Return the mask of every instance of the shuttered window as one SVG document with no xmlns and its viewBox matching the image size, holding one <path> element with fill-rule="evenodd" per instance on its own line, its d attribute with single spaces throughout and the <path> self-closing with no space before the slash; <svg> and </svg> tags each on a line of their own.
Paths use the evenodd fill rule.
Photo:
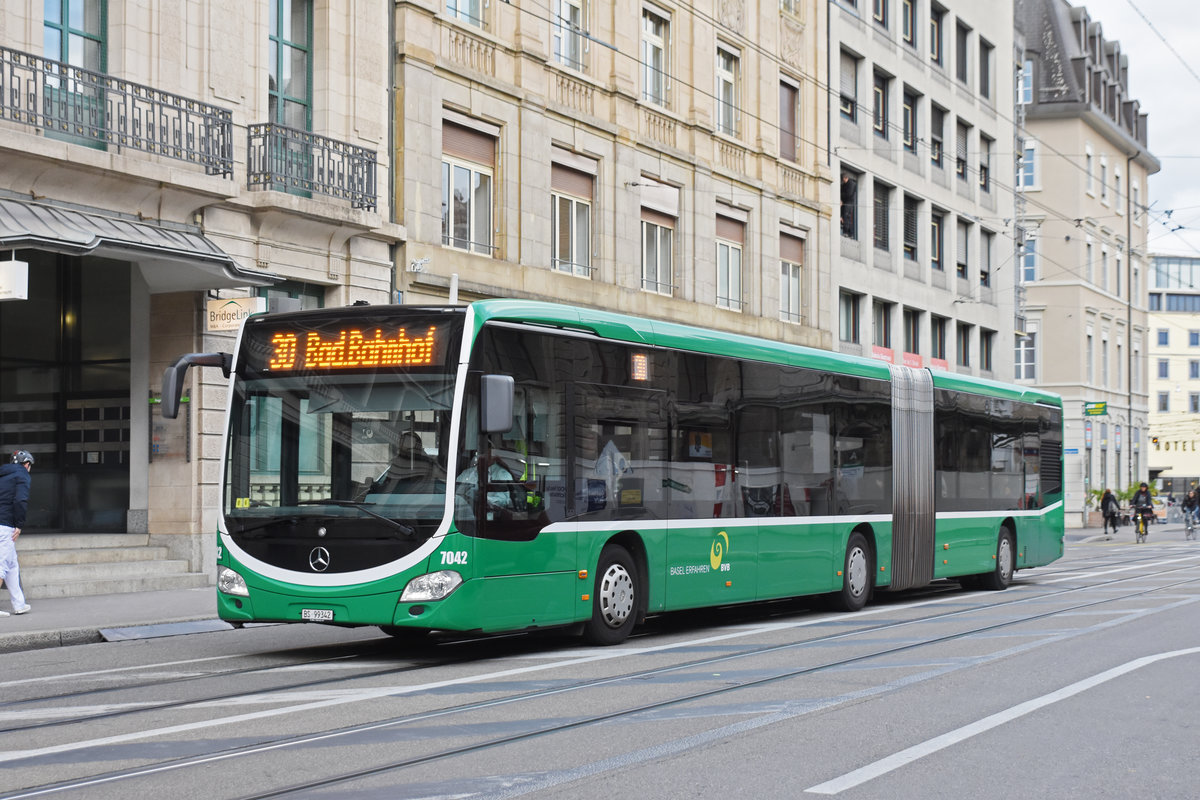
<svg viewBox="0 0 1200 800">
<path fill-rule="evenodd" d="M 841 51 L 840 81 L 840 106 L 842 116 L 852 121 L 856 120 L 857 92 L 857 58 L 845 51 Z"/>
<path fill-rule="evenodd" d="M 904 237 L 903 252 L 906 259 L 914 261 L 918 259 L 918 240 L 919 236 L 918 223 L 920 201 L 916 198 L 906 196 L 904 203 Z"/>
</svg>

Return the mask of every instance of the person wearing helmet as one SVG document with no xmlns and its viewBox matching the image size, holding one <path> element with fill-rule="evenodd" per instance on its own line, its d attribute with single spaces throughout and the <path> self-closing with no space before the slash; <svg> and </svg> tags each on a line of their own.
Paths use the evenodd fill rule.
<svg viewBox="0 0 1200 800">
<path fill-rule="evenodd" d="M 1155 515 L 1153 509 L 1153 502 L 1151 492 L 1146 482 L 1141 482 L 1139 488 L 1130 501 L 1130 505 L 1133 510 L 1135 517 L 1139 514 L 1143 516 L 1146 521 L 1147 525 L 1155 522 Z"/>
<path fill-rule="evenodd" d="M 31 606 L 27 604 L 20 585 L 19 568 L 15 544 L 25 520 L 31 482 L 30 472 L 34 462 L 33 456 L 26 450 L 18 450 L 12 454 L 11 463 L 0 466 L 0 576 L 9 592 L 14 614 L 24 614 L 31 610 Z"/>
</svg>

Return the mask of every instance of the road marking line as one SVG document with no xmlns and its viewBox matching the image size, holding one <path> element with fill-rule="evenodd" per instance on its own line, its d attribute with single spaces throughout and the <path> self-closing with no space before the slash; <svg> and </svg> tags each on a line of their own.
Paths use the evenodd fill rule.
<svg viewBox="0 0 1200 800">
<path fill-rule="evenodd" d="M 1037 698 L 1030 700 L 904 750 L 831 780 L 806 789 L 808 793 L 832 795 L 858 786 L 915 761 L 1049 705 L 1068 698 L 1130 672 L 1166 659 L 1200 653 L 1200 646 L 1135 659 Z"/>
</svg>

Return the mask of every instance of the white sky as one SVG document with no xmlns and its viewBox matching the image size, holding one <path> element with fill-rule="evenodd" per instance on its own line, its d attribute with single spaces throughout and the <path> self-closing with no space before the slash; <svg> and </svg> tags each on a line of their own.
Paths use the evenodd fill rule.
<svg viewBox="0 0 1200 800">
<path fill-rule="evenodd" d="M 1086 7 L 1092 19 L 1100 22 L 1105 39 L 1118 41 L 1129 65 L 1129 96 L 1140 101 L 1142 111 L 1148 114 L 1149 150 L 1162 163 L 1161 171 L 1149 179 L 1150 222 L 1148 248 L 1151 253 L 1200 256 L 1200 76 L 1200 6 L 1193 0 L 1067 0 L 1073 5 Z"/>
</svg>

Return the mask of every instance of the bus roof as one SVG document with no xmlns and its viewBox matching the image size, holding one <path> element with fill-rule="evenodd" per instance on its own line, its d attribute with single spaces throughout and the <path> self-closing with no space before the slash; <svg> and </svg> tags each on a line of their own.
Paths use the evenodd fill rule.
<svg viewBox="0 0 1200 800">
<path fill-rule="evenodd" d="M 531 300 L 491 299 L 471 303 L 475 316 L 476 330 L 489 320 L 525 322 L 587 332 L 608 339 L 728 357 L 801 366 L 843 374 L 890 381 L 890 365 L 879 360 L 678 323 L 641 318 L 607 311 Z M 931 369 L 934 387 L 1027 402 L 1061 406 L 1061 400 L 1057 395 L 1032 388 Z"/>
</svg>

